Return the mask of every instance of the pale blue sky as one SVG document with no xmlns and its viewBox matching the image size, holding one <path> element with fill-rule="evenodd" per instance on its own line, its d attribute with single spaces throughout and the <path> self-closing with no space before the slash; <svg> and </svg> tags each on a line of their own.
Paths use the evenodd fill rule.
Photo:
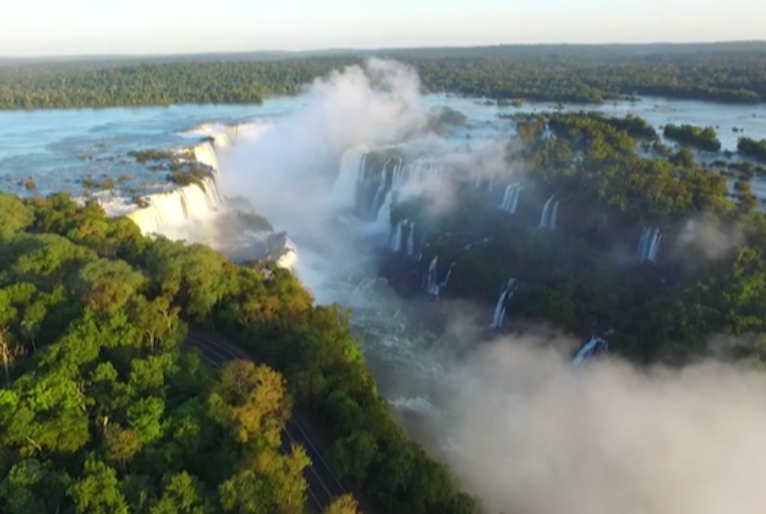
<svg viewBox="0 0 766 514">
<path fill-rule="evenodd" d="M 374 48 L 381 47 L 535 43 L 571 43 L 740 40 L 766 39 L 766 0 L 269 0 L 127 0 L 14 0 L 4 7 L 0 22 L 0 55 L 9 56 L 114 53 L 164 53 L 287 49 L 291 50 L 342 47 Z"/>
</svg>

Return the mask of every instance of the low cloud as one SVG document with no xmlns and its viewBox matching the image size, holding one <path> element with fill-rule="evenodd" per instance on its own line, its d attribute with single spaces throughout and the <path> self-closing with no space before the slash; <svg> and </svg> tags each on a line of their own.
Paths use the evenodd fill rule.
<svg viewBox="0 0 766 514">
<path fill-rule="evenodd" d="M 455 450 L 445 457 L 471 490 L 479 495 L 491 512 L 530 514 L 682 514 L 754 514 L 762 512 L 766 501 L 766 378 L 762 374 L 710 361 L 678 371 L 658 368 L 642 372 L 615 360 L 592 362 L 581 368 L 572 368 L 569 355 L 537 340 L 520 338 L 501 340 L 480 351 L 453 376 L 454 393 L 445 405 L 446 417 L 439 422 Z"/>
</svg>

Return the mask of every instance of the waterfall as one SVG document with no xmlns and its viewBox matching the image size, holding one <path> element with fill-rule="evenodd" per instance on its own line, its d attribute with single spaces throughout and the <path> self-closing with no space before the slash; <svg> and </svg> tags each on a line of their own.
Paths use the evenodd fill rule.
<svg viewBox="0 0 766 514">
<path fill-rule="evenodd" d="M 333 194 L 335 201 L 340 208 L 351 209 L 355 207 L 356 201 L 356 185 L 361 179 L 366 156 L 366 150 L 361 148 L 353 148 L 346 151 L 341 158 L 340 171 L 333 186 Z"/>
<path fill-rule="evenodd" d="M 554 231 L 556 230 L 557 222 L 557 215 L 559 206 L 559 202 L 557 201 L 554 205 L 553 210 L 551 215 L 550 215 L 548 227 L 550 231 Z"/>
<path fill-rule="evenodd" d="M 449 267 L 444 279 L 439 285 L 440 290 L 446 287 L 453 272 L 454 267 L 456 262 L 452 262 Z"/>
<path fill-rule="evenodd" d="M 298 256 L 297 249 L 294 243 L 288 238 L 285 243 L 285 246 L 282 255 L 277 259 L 276 263 L 277 267 L 278 267 L 292 271 L 294 270 L 294 266 L 298 260 Z"/>
<path fill-rule="evenodd" d="M 146 207 L 139 208 L 126 216 L 137 224 L 143 234 L 162 233 L 162 229 L 179 225 L 190 219 L 204 219 L 211 215 L 217 208 L 220 201 L 214 181 L 209 178 L 204 178 L 202 187 L 196 184 L 184 186 L 169 192 L 151 195 L 146 198 L 150 204 Z"/>
<path fill-rule="evenodd" d="M 435 256 L 431 261 L 427 270 L 425 279 L 426 285 L 426 290 L 427 294 L 438 297 L 439 293 L 439 286 L 437 282 L 436 273 L 437 275 L 438 256 Z"/>
<path fill-rule="evenodd" d="M 490 325 L 490 329 L 497 330 L 502 328 L 506 310 L 506 303 L 514 294 L 517 284 L 517 280 L 512 278 L 507 283 L 499 297 L 494 311 L 492 321 Z"/>
<path fill-rule="evenodd" d="M 607 341 L 594 335 L 580 348 L 573 359 L 572 364 L 574 365 L 578 365 L 584 361 L 585 359 L 597 354 L 604 353 L 608 350 L 608 345 Z"/>
<path fill-rule="evenodd" d="M 553 202 L 555 195 L 551 195 L 547 201 L 545 202 L 538 227 L 553 231 L 556 227 L 556 221 L 559 202 L 553 205 Z"/>
<path fill-rule="evenodd" d="M 659 229 L 655 229 L 648 252 L 647 259 L 653 263 L 656 263 L 657 255 L 662 237 Z"/>
<path fill-rule="evenodd" d="M 636 257 L 640 262 L 647 261 L 654 263 L 656 263 L 657 256 L 662 236 L 659 228 L 653 227 L 644 227 L 638 245 L 636 253 Z"/>
<path fill-rule="evenodd" d="M 384 227 L 388 224 L 390 224 L 391 208 L 393 201 L 393 189 L 389 189 L 379 210 L 377 216 L 376 220 L 378 224 Z"/>
<path fill-rule="evenodd" d="M 382 174 L 381 182 L 376 191 L 376 193 L 372 203 L 370 207 L 371 218 L 377 220 L 378 213 L 383 204 L 385 200 L 386 192 L 386 187 L 385 174 Z"/>
<path fill-rule="evenodd" d="M 196 161 L 210 167 L 215 170 L 219 170 L 219 164 L 215 146 L 207 141 L 193 147 L 192 151 Z M 228 146 L 228 142 L 221 146 Z"/>
<path fill-rule="evenodd" d="M 437 299 L 439 298 L 442 290 L 447 286 L 455 265 L 455 261 L 451 263 L 445 276 L 441 282 L 437 282 L 437 273 L 438 255 L 432 259 L 432 260 L 424 277 L 424 287 L 427 294 Z"/>
<path fill-rule="evenodd" d="M 400 157 L 398 164 L 395 167 L 392 175 L 392 179 L 391 183 L 392 189 L 397 187 L 406 180 L 405 167 L 405 162 L 403 157 Z"/>
<path fill-rule="evenodd" d="M 143 234 L 161 234 L 190 220 L 204 220 L 213 214 L 223 202 L 213 175 L 202 179 L 200 183 L 187 185 L 165 193 L 152 194 L 145 198 L 149 205 L 135 210 L 126 216 L 136 223 Z M 198 163 L 202 164 L 217 172 L 219 165 L 218 153 L 229 148 L 236 138 L 236 131 L 230 127 L 215 125 L 203 125 L 191 131 L 190 134 L 207 135 L 210 139 L 185 149 L 184 154 L 190 152 Z"/>
<path fill-rule="evenodd" d="M 410 221 L 409 225 L 409 231 L 407 239 L 406 252 L 406 256 L 413 256 L 415 252 L 415 223 Z"/>
<path fill-rule="evenodd" d="M 408 221 L 406 220 L 402 221 L 399 221 L 393 228 L 390 240 L 390 247 L 393 252 L 399 252 L 402 248 L 403 225 Z"/>
<path fill-rule="evenodd" d="M 525 187 L 517 183 L 506 186 L 500 209 L 515 215 L 521 191 Z"/>
</svg>

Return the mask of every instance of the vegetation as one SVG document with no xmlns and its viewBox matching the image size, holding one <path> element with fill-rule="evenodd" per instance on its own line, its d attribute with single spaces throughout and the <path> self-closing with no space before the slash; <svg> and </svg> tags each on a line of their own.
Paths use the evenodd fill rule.
<svg viewBox="0 0 766 514">
<path fill-rule="evenodd" d="M 150 161 L 168 161 L 173 159 L 175 155 L 171 150 L 149 149 L 148 150 L 136 151 L 129 151 L 127 155 L 134 158 L 138 163 L 146 163 Z"/>
<path fill-rule="evenodd" d="M 192 184 L 196 184 L 205 191 L 205 178 L 212 178 L 212 172 L 193 165 L 185 165 L 167 175 L 169 181 L 183 187 Z"/>
<path fill-rule="evenodd" d="M 748 138 L 739 138 L 738 146 L 738 150 L 742 155 L 754 158 L 766 162 L 766 139 L 758 141 Z"/>
<path fill-rule="evenodd" d="M 697 148 L 701 150 L 712 152 L 717 152 L 721 149 L 721 144 L 713 127 L 701 128 L 687 124 L 678 126 L 671 124 L 667 124 L 664 129 L 664 137 L 674 140 L 685 146 L 689 146 Z"/>
<path fill-rule="evenodd" d="M 112 178 L 105 174 L 99 179 L 94 179 L 91 174 L 87 174 L 82 180 L 83 187 L 86 189 L 91 189 L 110 190 L 114 189 L 115 185 L 114 181 Z"/>
<path fill-rule="evenodd" d="M 525 100 L 596 102 L 647 95 L 729 102 L 752 103 L 766 100 L 766 44 L 611 46 L 535 46 L 438 49 L 387 50 L 375 52 L 378 56 L 394 58 L 414 66 L 418 70 L 425 88 L 430 91 L 446 91 L 491 98 L 514 106 Z M 0 77 L 0 109 L 96 107 L 138 105 L 167 105 L 173 103 L 258 103 L 268 96 L 296 94 L 315 78 L 347 65 L 357 64 L 372 54 L 367 51 L 266 60 L 244 54 L 227 56 L 130 60 L 6 64 Z"/>
<path fill-rule="evenodd" d="M 637 362 L 683 362 L 709 352 L 708 341 L 713 334 L 730 334 L 746 340 L 763 341 L 766 323 L 761 315 L 766 292 L 766 216 L 757 210 L 757 203 L 746 180 L 736 181 L 733 196 L 727 190 L 725 177 L 696 163 L 688 149 L 668 158 L 641 158 L 635 151 L 636 141 L 613 123 L 583 113 L 533 115 L 517 118 L 519 142 L 508 149 L 513 162 L 523 161 L 527 172 L 516 215 L 497 210 L 505 191 L 497 183 L 493 192 L 476 189 L 473 182 L 459 183 L 458 208 L 448 214 L 434 215 L 423 198 L 402 202 L 392 209 L 392 220 L 415 219 L 423 231 L 432 234 L 414 276 L 419 281 L 433 257 L 439 255 L 439 276 L 443 276 L 450 261 L 456 264 L 445 294 L 475 299 L 492 308 L 508 278 L 516 277 L 522 284 L 506 308 L 510 318 L 540 320 L 585 337 L 614 326 L 613 348 Z M 663 234 L 657 265 L 636 260 L 636 249 L 644 227 L 658 227 Z M 552 193 L 560 203 L 558 225 L 555 233 L 537 228 L 543 203 Z M 764 357 L 760 343 L 737 352 L 760 360 Z M 556 134 L 554 138 L 542 137 L 546 125 Z M 489 237 L 486 244 L 466 245 Z"/>
<path fill-rule="evenodd" d="M 280 435 L 294 405 L 321 418 L 333 437 L 328 456 L 341 475 L 354 480 L 388 512 L 429 513 L 469 513 L 477 509 L 472 499 L 455 491 L 451 477 L 402 434 L 385 401 L 379 399 L 346 323 L 346 314 L 337 307 L 314 307 L 310 296 L 290 273 L 274 268 L 263 274 L 233 264 L 206 247 L 142 237 L 137 226 L 127 218 L 107 219 L 97 202 L 80 207 L 65 194 L 25 200 L 0 193 L 0 355 L 2 359 L 0 403 L 0 510 L 9 514 L 127 512 L 158 514 L 167 512 L 302 513 L 307 489 L 301 473 L 309 461 L 300 446 L 280 454 Z M 190 321 L 229 331 L 265 365 L 236 360 L 220 371 L 208 368 L 196 353 L 179 351 Z M 353 502 L 340 497 L 327 513 L 353 513 Z"/>
</svg>

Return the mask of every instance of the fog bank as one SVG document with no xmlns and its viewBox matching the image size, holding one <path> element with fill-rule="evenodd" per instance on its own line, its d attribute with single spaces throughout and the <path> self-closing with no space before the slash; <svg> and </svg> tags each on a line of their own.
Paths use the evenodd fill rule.
<svg viewBox="0 0 766 514">
<path fill-rule="evenodd" d="M 373 373 L 404 409 L 429 413 L 417 435 L 427 442 L 450 440 L 454 449 L 444 457 L 469 489 L 477 493 L 493 514 L 757 514 L 766 502 L 766 376 L 710 362 L 675 372 L 660 368 L 644 374 L 616 361 L 594 362 L 576 370 L 569 363 L 574 342 L 560 340 L 545 346 L 531 337 L 498 341 L 456 364 L 455 349 L 471 348 L 479 336 L 455 323 L 454 331 L 464 344 L 423 351 L 408 316 L 413 306 L 388 293 L 369 272 L 372 244 L 385 241 L 384 226 L 355 219 L 350 212 L 356 181 L 352 168 L 347 180 L 336 180 L 343 166 L 357 164 L 364 149 L 403 142 L 427 126 L 429 117 L 420 97 L 418 76 L 411 70 L 394 62 L 371 60 L 364 68 L 352 67 L 315 82 L 305 93 L 306 108 L 261 126 L 232 149 L 221 161 L 220 188 L 226 196 L 243 196 L 279 230 L 286 230 L 298 248 L 297 275 L 320 302 L 339 301 L 355 309 L 355 320 L 364 327 L 366 349 L 377 344 L 370 362 Z M 438 150 L 440 163 L 482 177 L 518 172 L 505 162 L 505 143 L 486 146 L 482 151 L 461 153 L 447 141 L 431 134 L 419 141 Z M 701 224 L 684 234 L 672 251 L 685 252 L 694 245 L 703 246 L 705 259 L 719 258 L 737 239 L 723 229 Z M 447 208 L 452 204 L 451 190 L 443 189 L 436 207 Z M 424 184 L 410 184 L 402 194 L 420 194 Z"/>
<path fill-rule="evenodd" d="M 766 506 L 766 386 L 765 375 L 711 362 L 676 371 L 658 368 L 642 373 L 621 362 L 607 361 L 589 363 L 585 368 L 572 368 L 567 357 L 552 348 L 541 349 L 535 340 L 507 339 L 481 351 L 455 373 L 456 393 L 447 405 L 447 418 L 442 421 L 455 448 L 446 458 L 468 486 L 482 498 L 491 512 L 526 514 L 680 514 L 757 514 Z"/>
</svg>

